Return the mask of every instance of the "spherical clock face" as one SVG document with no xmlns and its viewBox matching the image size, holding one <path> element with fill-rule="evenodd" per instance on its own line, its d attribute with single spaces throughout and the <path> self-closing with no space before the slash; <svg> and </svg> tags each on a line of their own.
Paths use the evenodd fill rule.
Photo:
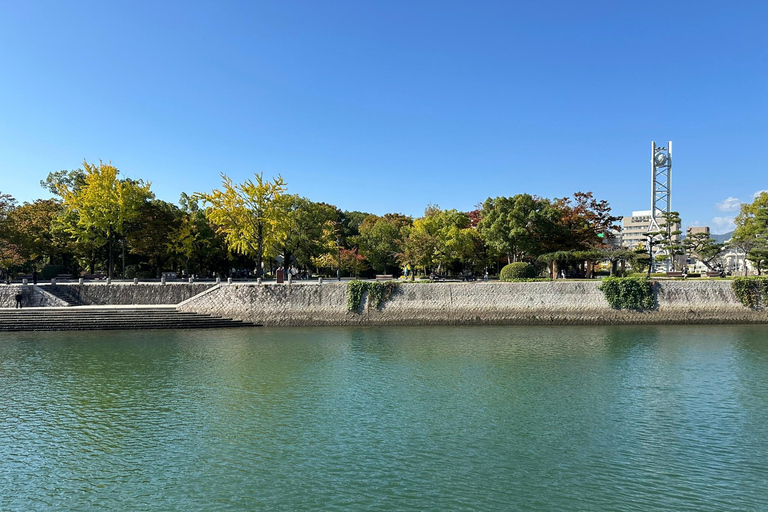
<svg viewBox="0 0 768 512">
<path fill-rule="evenodd" d="M 655 162 L 657 166 L 663 166 L 667 161 L 667 155 L 663 153 L 657 153 L 655 157 Z"/>
</svg>

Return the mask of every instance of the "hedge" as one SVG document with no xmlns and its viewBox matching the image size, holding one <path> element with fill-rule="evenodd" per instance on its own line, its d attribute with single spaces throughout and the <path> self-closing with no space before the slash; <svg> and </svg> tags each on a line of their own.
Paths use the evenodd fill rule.
<svg viewBox="0 0 768 512">
<path fill-rule="evenodd" d="M 517 262 L 506 265 L 502 268 L 499 277 L 501 281 L 510 281 L 520 279 L 531 279 L 536 277 L 537 273 L 535 267 L 529 263 L 523 262 Z"/>
</svg>

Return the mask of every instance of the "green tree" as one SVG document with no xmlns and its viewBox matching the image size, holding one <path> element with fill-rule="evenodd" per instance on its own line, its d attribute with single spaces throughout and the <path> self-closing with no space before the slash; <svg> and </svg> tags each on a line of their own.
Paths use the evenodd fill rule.
<svg viewBox="0 0 768 512">
<path fill-rule="evenodd" d="M 430 269 L 436 267 L 438 272 L 455 262 L 467 263 L 475 259 L 479 237 L 466 213 L 455 210 L 442 210 L 436 206 L 430 206 L 426 209 L 424 217 L 415 220 L 406 237 L 403 244 L 404 250 L 400 257 L 401 263 L 421 268 L 426 272 Z"/>
<path fill-rule="evenodd" d="M 0 191 L 0 269 L 6 274 L 11 273 L 11 268 L 21 265 L 24 261 L 21 250 L 14 241 L 9 224 L 9 217 L 16 208 L 16 200 L 10 194 L 2 194 Z"/>
<path fill-rule="evenodd" d="M 559 244 L 552 243 L 565 238 L 562 231 L 562 215 L 549 200 L 525 194 L 519 194 L 510 198 L 505 197 L 489 198 L 483 203 L 482 218 L 478 225 L 478 230 L 490 247 L 507 258 L 508 263 L 519 261 L 525 258 L 534 258 L 544 253 L 559 250 Z"/>
<path fill-rule="evenodd" d="M 747 259 L 753 263 L 758 273 L 758 275 L 762 275 L 762 270 L 768 263 L 768 248 L 763 244 L 762 246 L 756 247 L 751 250 L 747 255 Z"/>
<path fill-rule="evenodd" d="M 358 247 L 359 251 L 376 271 L 382 274 L 387 274 L 389 269 L 397 268 L 397 257 L 403 250 L 404 239 L 412 223 L 412 219 L 410 217 L 394 213 L 389 213 L 381 217 L 374 215 L 368 215 L 359 226 L 359 235 L 348 238 L 348 242 Z"/>
<path fill-rule="evenodd" d="M 357 245 L 350 240 L 360 234 L 360 228 L 365 219 L 372 214 L 359 211 L 344 211 L 340 217 L 341 226 L 340 233 L 342 241 L 346 246 Z"/>
<path fill-rule="evenodd" d="M 40 180 L 40 185 L 51 193 L 56 195 L 60 195 L 60 190 L 64 187 L 72 191 L 76 191 L 85 186 L 87 172 L 82 169 L 68 171 L 64 170 L 49 173 L 45 180 Z"/>
<path fill-rule="evenodd" d="M 750 253 L 755 249 L 761 249 L 768 241 L 768 192 L 763 192 L 755 198 L 752 204 L 742 204 L 740 213 L 735 220 L 736 228 L 728 245 L 742 251 L 744 262 L 744 275 L 746 276 L 748 272 L 746 262 Z"/>
<path fill-rule="evenodd" d="M 304 198 L 295 195 L 287 197 L 288 213 L 283 218 L 283 227 L 286 235 L 280 240 L 277 252 L 283 256 L 284 264 L 288 267 L 293 259 L 302 267 L 309 267 L 312 263 L 312 259 L 323 254 L 327 250 L 328 242 L 325 238 L 329 236 L 326 228 L 328 224 L 338 225 L 341 213 L 336 207 L 325 203 L 316 203 Z"/>
<path fill-rule="evenodd" d="M 74 186 L 66 182 L 56 183 L 58 194 L 62 197 L 65 210 L 65 215 L 59 217 L 59 221 L 64 223 L 64 230 L 69 233 L 80 243 L 93 247 L 107 247 L 109 256 L 108 275 L 111 279 L 113 272 L 113 249 L 116 242 L 125 236 L 126 230 L 140 215 L 142 206 L 152 197 L 149 183 L 145 183 L 141 180 L 118 179 L 119 170 L 110 164 L 101 162 L 97 165 L 85 161 L 83 165 L 85 175 L 83 184 Z"/>
<path fill-rule="evenodd" d="M 687 255 L 700 261 L 710 270 L 714 269 L 714 263 L 722 253 L 725 244 L 716 243 L 715 239 L 711 238 L 708 233 L 697 233 L 688 236 L 681 242 Z"/>
<path fill-rule="evenodd" d="M 205 211 L 208 219 L 224 237 L 231 252 L 255 258 L 257 277 L 263 276 L 263 261 L 266 250 L 280 246 L 286 235 L 286 225 L 285 218 L 291 209 L 286 192 L 286 184 L 281 176 L 266 181 L 262 174 L 255 174 L 255 182 L 249 179 L 240 184 L 236 184 L 222 172 L 222 190 L 214 189 L 210 194 L 200 193 L 193 195 L 208 205 Z"/>
<path fill-rule="evenodd" d="M 645 234 L 655 239 L 655 244 L 660 246 L 664 253 L 655 257 L 660 261 L 669 261 L 671 264 L 671 269 L 675 271 L 677 256 L 685 254 L 685 248 L 680 240 L 679 236 L 682 232 L 679 228 L 681 221 L 680 216 L 678 212 L 672 212 L 663 212 L 659 224 L 659 230 L 651 231 Z"/>
<path fill-rule="evenodd" d="M 56 232 L 53 228 L 54 222 L 64 209 L 60 202 L 50 199 L 38 199 L 31 203 L 25 203 L 11 211 L 7 219 L 7 234 L 11 241 L 18 247 L 20 255 L 24 261 L 40 267 L 44 264 L 62 264 L 72 269 L 70 237 Z"/>
<path fill-rule="evenodd" d="M 175 205 L 165 201 L 154 199 L 143 204 L 135 221 L 127 233 L 125 240 L 131 254 L 141 256 L 146 261 L 150 268 L 153 276 L 159 277 L 166 263 L 174 257 L 172 246 L 169 242 L 169 234 L 173 233 L 179 229 L 184 213 Z"/>
</svg>

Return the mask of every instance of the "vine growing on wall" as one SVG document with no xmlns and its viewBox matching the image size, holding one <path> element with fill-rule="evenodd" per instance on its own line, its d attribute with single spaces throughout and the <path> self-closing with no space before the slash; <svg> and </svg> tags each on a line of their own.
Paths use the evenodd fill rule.
<svg viewBox="0 0 768 512">
<path fill-rule="evenodd" d="M 397 288 L 398 283 L 392 281 L 382 282 L 366 282 L 357 280 L 349 281 L 348 288 L 348 296 L 347 309 L 351 312 L 359 312 L 361 305 L 363 294 L 367 291 L 370 305 L 377 310 L 387 301 L 389 300 Z"/>
<path fill-rule="evenodd" d="M 768 306 L 768 277 L 737 277 L 732 282 L 732 288 L 739 301 L 744 305 L 751 308 L 758 308 Z"/>
<path fill-rule="evenodd" d="M 612 308 L 617 309 L 627 309 L 640 311 L 645 310 L 651 310 L 656 308 L 656 304 L 653 291 L 652 283 L 646 278 L 640 278 L 628 277 L 624 278 L 614 277 L 606 277 L 598 287 L 603 293 Z"/>
</svg>

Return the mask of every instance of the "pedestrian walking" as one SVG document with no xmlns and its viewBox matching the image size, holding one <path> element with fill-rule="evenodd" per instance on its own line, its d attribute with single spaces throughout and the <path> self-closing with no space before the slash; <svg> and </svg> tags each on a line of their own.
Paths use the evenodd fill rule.
<svg viewBox="0 0 768 512">
<path fill-rule="evenodd" d="M 19 293 L 16 293 L 15 298 L 16 303 L 15 308 L 21 309 L 22 307 L 22 302 L 23 296 L 21 292 L 17 292 Z"/>
<path fill-rule="evenodd" d="M 38 272 L 35 270 L 32 275 L 33 279 L 33 284 L 36 285 L 37 285 L 38 281 Z"/>
</svg>

